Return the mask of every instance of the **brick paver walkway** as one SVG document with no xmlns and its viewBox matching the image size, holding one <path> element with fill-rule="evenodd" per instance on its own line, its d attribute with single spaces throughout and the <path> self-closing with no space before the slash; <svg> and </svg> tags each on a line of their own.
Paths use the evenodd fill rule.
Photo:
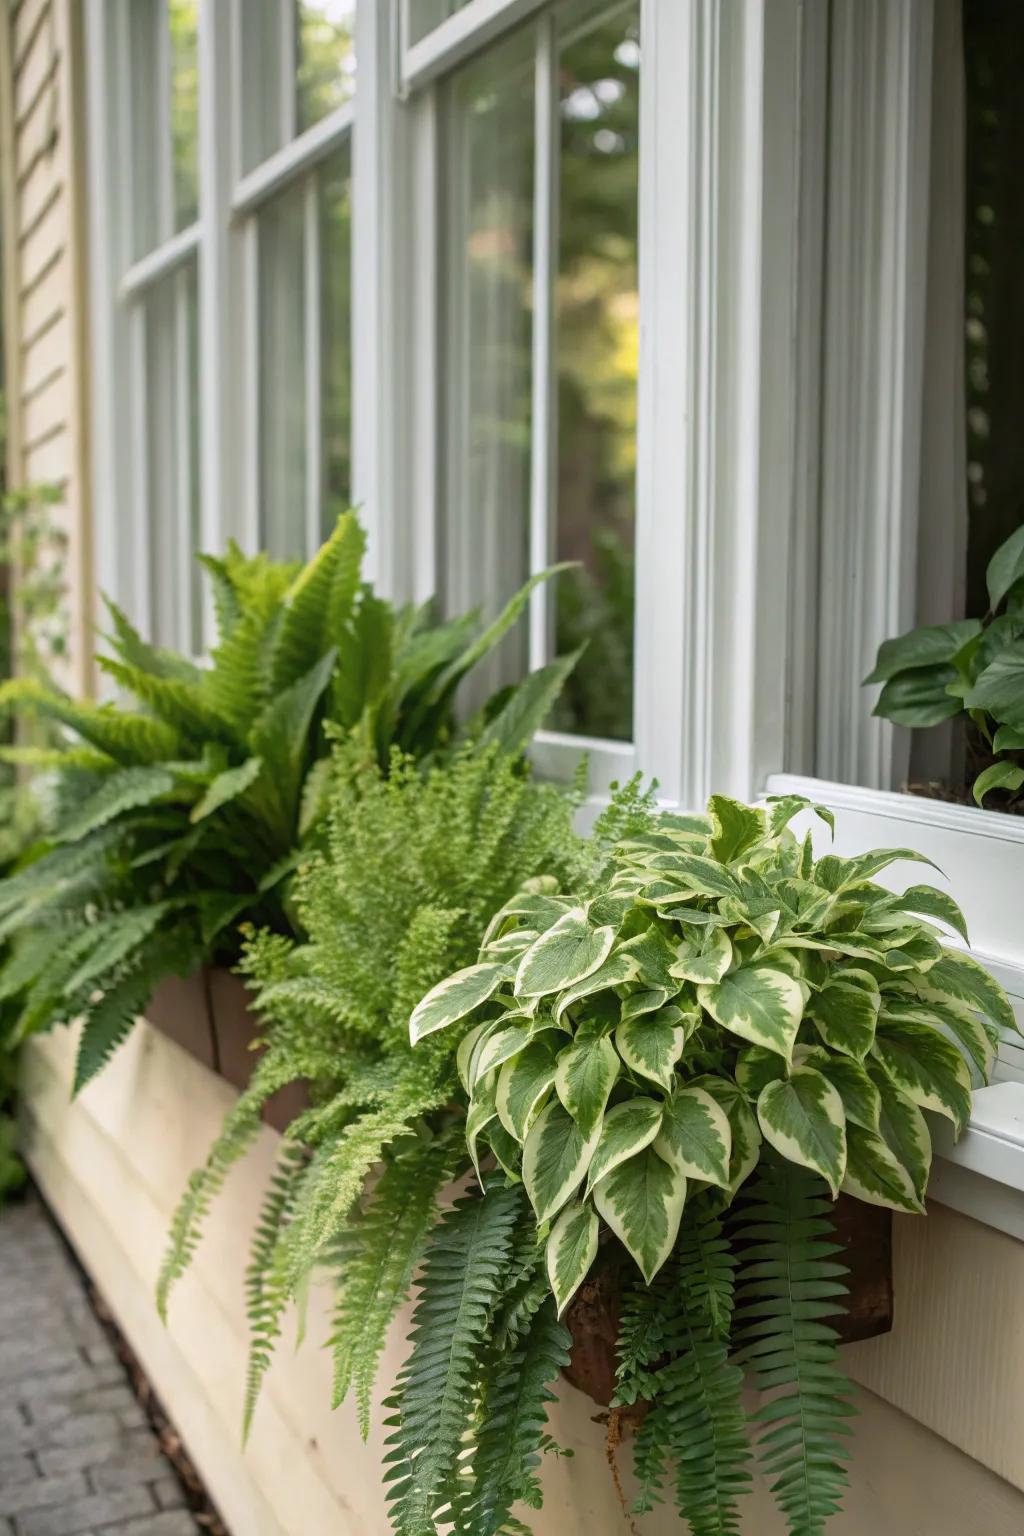
<svg viewBox="0 0 1024 1536">
<path fill-rule="evenodd" d="M 79 1275 L 39 1201 L 31 1197 L 0 1212 L 0 1536 L 196 1536 L 198 1526 L 185 1506 L 181 1486 L 163 1455 L 107 1337 L 89 1306 Z"/>
</svg>

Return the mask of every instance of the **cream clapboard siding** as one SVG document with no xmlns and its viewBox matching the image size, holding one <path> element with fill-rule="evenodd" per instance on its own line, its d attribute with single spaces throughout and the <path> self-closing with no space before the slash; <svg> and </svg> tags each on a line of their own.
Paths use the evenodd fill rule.
<svg viewBox="0 0 1024 1536">
<path fill-rule="evenodd" d="M 20 0 L 0 13 L 0 143 L 2 147 L 6 378 L 8 409 L 8 482 L 16 488 L 52 483 L 63 491 L 55 516 L 68 538 L 69 666 L 66 682 L 80 690 L 90 682 L 91 559 L 88 506 L 88 404 L 85 385 L 86 294 L 82 205 L 84 137 L 80 108 L 80 4 L 75 0 Z"/>
<path fill-rule="evenodd" d="M 195 1264 L 173 1297 L 170 1327 L 161 1327 L 151 1298 L 170 1216 L 189 1171 L 204 1158 L 233 1090 L 143 1023 L 104 1073 L 73 1106 L 70 1091 L 74 1041 L 66 1031 L 32 1041 L 25 1058 L 25 1142 L 34 1174 L 90 1272 L 113 1306 L 236 1536 L 383 1536 L 388 1529 L 382 1488 L 380 1415 L 368 1445 L 361 1444 L 350 1405 L 330 1413 L 330 1360 L 321 1345 L 329 1326 L 322 1296 L 313 1296 L 306 1344 L 293 1352 L 287 1336 L 268 1378 L 247 1453 L 238 1444 L 245 1365 L 244 1276 L 248 1243 L 279 1140 L 266 1128 L 254 1153 L 234 1172 L 213 1213 Z M 848 1352 L 858 1375 L 972 1451 L 976 1461 L 872 1392 L 861 1393 L 852 1487 L 845 1514 L 831 1528 L 837 1536 L 1016 1536 L 1024 1529 L 1024 1463 L 1014 1431 L 1024 1413 L 1024 1374 L 1019 1365 L 1024 1323 L 1024 1276 L 1021 1247 L 937 1206 L 930 1220 L 899 1224 L 896 1330 L 892 1337 Z M 629 1536 L 604 1462 L 602 1430 L 591 1422 L 594 1405 L 566 1386 L 555 1416 L 554 1433 L 575 1455 L 545 1466 L 546 1509 L 531 1520 L 537 1536 Z M 782 1528 L 762 1488 L 748 1504 L 744 1536 L 781 1536 Z M 390 1339 L 381 1376 L 386 1386 L 402 1360 L 405 1314 Z M 679 1536 L 677 1519 L 664 1512 L 641 1523 L 645 1536 Z M 998 1467 L 1017 1487 L 982 1464 Z"/>
</svg>

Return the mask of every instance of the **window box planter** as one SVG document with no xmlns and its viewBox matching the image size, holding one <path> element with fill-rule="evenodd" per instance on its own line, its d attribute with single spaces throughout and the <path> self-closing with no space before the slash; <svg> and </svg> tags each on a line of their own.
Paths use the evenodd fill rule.
<svg viewBox="0 0 1024 1536">
<path fill-rule="evenodd" d="M 248 1086 L 259 1054 L 254 1045 L 260 1034 L 260 1024 L 252 1008 L 249 993 L 243 981 L 227 968 L 206 964 L 188 977 L 167 976 L 157 987 L 146 1010 L 147 1022 L 240 1091 Z M 310 1103 L 304 1084 L 291 1084 L 272 1095 L 263 1108 L 263 1121 L 282 1132 Z"/>
</svg>

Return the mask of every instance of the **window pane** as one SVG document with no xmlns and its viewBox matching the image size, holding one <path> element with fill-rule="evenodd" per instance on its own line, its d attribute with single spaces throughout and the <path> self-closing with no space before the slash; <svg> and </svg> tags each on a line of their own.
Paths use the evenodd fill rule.
<svg viewBox="0 0 1024 1536">
<path fill-rule="evenodd" d="M 166 8 L 155 0 L 134 0 L 128 10 L 131 59 L 131 151 L 132 207 L 131 258 L 142 256 L 196 220 L 198 209 L 197 147 L 198 131 L 198 0 L 167 0 Z"/>
<path fill-rule="evenodd" d="M 143 317 L 146 404 L 145 489 L 149 521 L 149 562 L 152 627 L 156 642 L 196 653 L 201 649 L 201 609 L 196 554 L 199 536 L 198 460 L 197 279 L 193 264 L 157 283 L 144 300 Z"/>
<path fill-rule="evenodd" d="M 409 8 L 410 42 L 418 42 L 435 27 L 471 2 L 471 0 L 408 0 Z"/>
<path fill-rule="evenodd" d="M 259 216 L 259 426 L 261 546 L 277 559 L 299 557 L 305 550 L 306 461 L 305 392 L 306 388 L 305 182 L 274 199 Z"/>
<path fill-rule="evenodd" d="M 355 0 L 296 0 L 297 129 L 301 132 L 350 99 L 355 87 L 355 61 L 354 40 Z"/>
<path fill-rule="evenodd" d="M 631 3 L 600 22 L 573 29 L 573 15 L 566 16 L 560 62 L 559 255 L 556 293 L 558 421 L 556 558 L 580 562 L 580 569 L 559 579 L 555 604 L 557 651 L 572 651 L 586 640 L 587 648 L 559 704 L 554 723 L 563 729 L 624 741 L 632 737 L 636 398 L 638 351 L 637 222 L 639 78 L 639 4 Z"/>
<path fill-rule="evenodd" d="M 319 217 L 322 245 L 321 269 L 322 429 L 322 532 L 329 533 L 339 513 L 349 507 L 351 494 L 351 204 L 350 155 L 347 147 L 324 163 L 320 172 Z"/>
<path fill-rule="evenodd" d="M 179 230 L 194 222 L 198 214 L 198 177 L 197 154 L 198 132 L 198 0 L 168 0 L 170 43 L 170 103 L 174 204 L 174 228 Z"/>
<path fill-rule="evenodd" d="M 274 200 L 259 214 L 259 459 L 262 544 L 277 558 L 297 558 L 309 553 L 349 502 L 351 417 L 351 212 L 350 153 L 347 145 Z"/>
<path fill-rule="evenodd" d="M 446 383 L 448 540 L 445 595 L 448 608 L 455 612 L 479 605 L 492 615 L 523 580 L 528 568 L 529 544 L 534 116 L 531 33 L 512 37 L 452 81 L 449 119 L 451 174 L 448 180 L 449 272 Z M 479 688 L 488 690 L 524 675 L 527 663 L 525 625 L 506 639 Z"/>
</svg>

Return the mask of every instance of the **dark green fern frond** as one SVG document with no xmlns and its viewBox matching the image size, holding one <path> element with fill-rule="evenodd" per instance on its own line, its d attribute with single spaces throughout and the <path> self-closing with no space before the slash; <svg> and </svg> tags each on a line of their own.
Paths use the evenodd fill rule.
<svg viewBox="0 0 1024 1536">
<path fill-rule="evenodd" d="M 737 1311 L 742 1356 L 758 1389 L 775 1394 L 753 1416 L 764 1427 L 758 1441 L 759 1456 L 793 1536 L 823 1536 L 828 1519 L 838 1511 L 846 1478 L 845 1420 L 854 1410 L 849 1401 L 850 1383 L 838 1363 L 837 1332 L 825 1322 L 843 1309 L 845 1267 L 834 1258 L 841 1250 L 833 1240 L 832 1205 L 821 1178 L 782 1160 L 760 1166 L 736 1234 L 744 1247 Z"/>
<path fill-rule="evenodd" d="M 73 1093 L 78 1094 L 104 1066 L 119 1044 L 127 1037 L 160 981 L 169 974 L 186 972 L 198 959 L 198 946 L 190 929 L 168 931 L 138 948 L 123 973 L 105 985 L 98 998 L 85 1012 L 77 1054 Z"/>
<path fill-rule="evenodd" d="M 703 1205 L 699 1194 L 687 1208 L 687 1220 L 678 1252 L 681 1281 L 694 1308 L 702 1314 L 705 1323 L 714 1337 L 728 1340 L 731 1332 L 735 1297 L 736 1259 L 722 1222 L 710 1205 Z"/>
<path fill-rule="evenodd" d="M 542 1499 L 537 1472 L 545 1439 L 548 1405 L 556 1397 L 550 1386 L 569 1359 L 570 1333 L 557 1318 L 554 1302 L 550 1297 L 533 1319 L 524 1338 L 513 1348 L 485 1364 L 475 1447 L 468 1461 L 470 1492 L 456 1485 L 456 1528 L 461 1536 L 494 1536 L 507 1530 L 513 1504 L 521 1502 L 534 1509 L 541 1507 Z"/>
<path fill-rule="evenodd" d="M 334 1267 L 337 1299 L 331 1343 L 334 1366 L 333 1406 L 337 1407 L 354 1387 L 363 1438 L 369 1432 L 371 1392 L 388 1325 L 407 1295 L 429 1233 L 441 1187 L 453 1176 L 459 1157 L 461 1132 L 429 1142 L 417 1141 L 388 1164 L 363 1203 L 363 1210 L 340 1241 Z"/>
<path fill-rule="evenodd" d="M 650 1287 L 636 1279 L 622 1298 L 617 1345 L 617 1387 L 612 1407 L 630 1405 L 653 1394 L 655 1382 L 653 1367 L 665 1353 L 667 1321 L 663 1280 Z"/>
<path fill-rule="evenodd" d="M 62 821 L 54 840 L 59 843 L 76 842 L 101 827 L 132 810 L 149 805 L 168 795 L 175 788 L 175 778 L 164 767 L 148 765 L 125 768 L 110 774 L 73 814 Z"/>
<path fill-rule="evenodd" d="M 392 1519 L 397 1536 L 427 1536 L 436 1529 L 434 1517 L 452 1491 L 463 1437 L 474 1419 L 478 1357 L 509 1260 L 514 1230 L 522 1209 L 522 1189 L 514 1186 L 466 1196 L 448 1210 L 434 1229 L 423 1267 L 410 1337 L 411 1353 L 402 1372 L 394 1401 L 397 1409 L 389 1439 L 386 1470 Z"/>
<path fill-rule="evenodd" d="M 247 1315 L 251 1333 L 243 1416 L 243 1445 L 248 1438 L 262 1382 L 271 1362 L 272 1354 L 281 1330 L 281 1321 L 290 1297 L 275 1259 L 282 1233 L 291 1217 L 300 1176 L 307 1159 L 301 1145 L 286 1141 L 265 1196 L 250 1250 L 250 1260 L 246 1273 Z"/>
</svg>

